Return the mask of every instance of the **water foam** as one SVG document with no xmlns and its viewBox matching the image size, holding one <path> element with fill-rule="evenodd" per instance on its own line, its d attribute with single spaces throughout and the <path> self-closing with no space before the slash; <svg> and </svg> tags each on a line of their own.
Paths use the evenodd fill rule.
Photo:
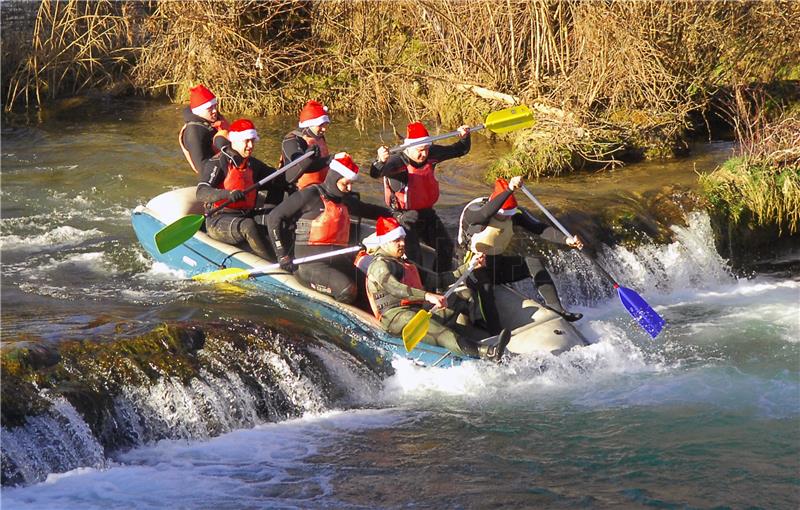
<svg viewBox="0 0 800 510">
<path fill-rule="evenodd" d="M 129 508 L 134 509 L 189 508 L 229 508 L 233 500 L 238 507 L 248 503 L 255 508 L 282 507 L 317 507 L 335 497 L 330 481 L 335 475 L 334 471 L 309 461 L 310 457 L 357 434 L 374 429 L 389 429 L 404 426 L 412 420 L 403 410 L 384 410 L 336 411 L 307 415 L 302 418 L 275 424 L 260 425 L 248 430 L 237 430 L 207 441 L 187 441 L 165 440 L 118 455 L 107 469 L 80 468 L 63 474 L 51 475 L 46 482 L 23 488 L 4 488 L 3 504 L 21 510 L 39 508 L 80 509 Z"/>
<path fill-rule="evenodd" d="M 77 245 L 87 240 L 103 236 L 103 232 L 97 229 L 82 230 L 68 225 L 63 225 L 42 234 L 30 236 L 6 235 L 0 237 L 0 244 L 2 244 L 3 250 L 15 251 L 29 253 L 44 251 L 54 251 L 59 249 Z"/>
</svg>

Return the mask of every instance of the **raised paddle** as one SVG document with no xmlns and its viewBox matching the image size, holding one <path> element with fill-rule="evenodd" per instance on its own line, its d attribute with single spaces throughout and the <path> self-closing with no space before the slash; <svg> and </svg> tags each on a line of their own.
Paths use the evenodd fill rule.
<svg viewBox="0 0 800 510">
<path fill-rule="evenodd" d="M 224 208 L 231 203 L 231 200 L 227 200 L 204 214 L 193 214 L 185 216 L 164 227 L 155 234 L 155 243 L 159 253 L 165 253 L 175 248 L 190 239 L 202 226 L 206 218 Z M 315 152 L 307 152 L 295 160 L 292 161 L 256 183 L 242 190 L 245 194 L 258 188 L 281 175 L 291 168 L 303 161 L 313 156 Z"/>
<path fill-rule="evenodd" d="M 411 352 L 422 339 L 424 338 L 428 331 L 432 314 L 438 308 L 434 307 L 430 310 L 421 309 L 406 325 L 402 331 L 402 338 L 407 352 Z M 455 291 L 458 286 L 462 284 L 475 268 L 478 259 L 474 258 L 473 259 L 465 272 L 453 285 L 451 285 L 444 295 L 445 300 Z"/>
<path fill-rule="evenodd" d="M 615 280 L 595 259 L 588 257 L 600 271 L 613 285 L 617 292 L 622 303 L 633 318 L 637 320 L 641 327 L 646 331 L 654 338 L 661 332 L 665 323 L 664 319 L 656 312 L 652 308 L 641 296 L 631 289 L 621 286 Z M 551 221 L 561 232 L 569 238 L 573 237 L 566 229 L 544 206 L 523 184 L 521 189 Z"/>
<path fill-rule="evenodd" d="M 194 276 L 193 279 L 204 282 L 218 283 L 243 279 L 264 275 L 280 267 L 280 263 L 274 263 L 249 269 L 235 268 L 228 268 L 206 273 L 202 273 Z M 319 260 L 355 252 L 363 247 L 359 245 L 339 249 L 315 255 L 294 259 L 291 263 L 298 265 Z"/>
<path fill-rule="evenodd" d="M 488 115 L 483 124 L 479 124 L 470 128 L 470 132 L 477 131 L 485 128 L 495 133 L 500 134 L 519 129 L 531 127 L 534 123 L 533 115 L 527 106 L 523 105 L 517 106 L 494 112 Z M 398 145 L 389 149 L 389 153 L 396 153 L 410 147 L 422 144 L 426 144 L 443 139 L 458 136 L 458 130 L 447 133 L 428 137 L 406 144 Z"/>
</svg>

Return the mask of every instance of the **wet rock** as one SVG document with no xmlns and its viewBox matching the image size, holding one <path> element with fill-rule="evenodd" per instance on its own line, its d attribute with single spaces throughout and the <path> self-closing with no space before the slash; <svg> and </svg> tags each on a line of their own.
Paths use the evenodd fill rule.
<svg viewBox="0 0 800 510">
<path fill-rule="evenodd" d="M 325 360 L 334 358 L 365 377 L 377 378 L 375 361 L 361 360 L 327 342 L 319 331 L 310 336 L 297 325 L 267 326 L 238 321 L 218 323 L 185 323 L 163 324 L 140 336 L 112 341 L 66 340 L 53 344 L 24 341 L 4 347 L 2 354 L 2 405 L 0 423 L 15 445 L 3 441 L 2 484 L 28 483 L 41 480 L 49 473 L 85 466 L 96 466 L 103 461 L 103 454 L 167 438 L 205 438 L 243 427 L 324 411 L 347 393 L 336 373 L 344 367 L 338 366 L 330 372 Z M 43 440 L 51 446 L 48 458 L 27 454 L 47 445 L 36 445 Z M 320 357 L 318 351 L 331 351 L 327 357 Z"/>
</svg>

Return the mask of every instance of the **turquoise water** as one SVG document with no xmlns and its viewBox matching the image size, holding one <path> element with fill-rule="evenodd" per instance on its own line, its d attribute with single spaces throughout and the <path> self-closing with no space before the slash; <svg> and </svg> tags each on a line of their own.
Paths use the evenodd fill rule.
<svg viewBox="0 0 800 510">
<path fill-rule="evenodd" d="M 673 244 L 601 250 L 600 258 L 622 283 L 637 290 L 669 323 L 656 341 L 638 329 L 603 281 L 573 254 L 559 255 L 550 260 L 561 294 L 587 317 L 578 324 L 593 345 L 558 357 L 517 358 L 502 366 L 471 363 L 452 369 L 425 370 L 400 359 L 394 362 L 396 373 L 379 387 L 355 374 L 341 375 L 352 382 L 342 408 L 309 414 L 300 419 L 230 432 L 218 438 L 159 442 L 116 455 L 103 464 L 52 475 L 45 481 L 24 488 L 2 488 L 2 508 L 194 508 L 681 508 L 798 508 L 800 497 L 800 275 L 756 275 L 751 279 L 735 279 L 715 251 L 708 216 L 697 212 L 686 217 L 687 226 L 675 226 Z M 264 296 L 226 292 L 191 282 L 152 262 L 138 246 L 128 220 L 131 209 L 164 190 L 193 183 L 174 140 L 181 119 L 176 106 L 140 101 L 92 105 L 91 121 L 78 123 L 69 111 L 36 127 L 15 127 L 5 121 L 2 133 L 2 341 L 26 337 L 48 342 L 73 337 L 133 334 L 163 320 L 235 317 L 253 320 L 278 314 L 293 318 L 285 305 Z M 541 200 L 618 200 L 618 188 L 647 186 L 654 167 L 641 165 L 606 174 L 590 174 L 534 185 Z M 478 142 L 473 155 L 442 170 L 447 182 L 444 213 L 454 217 L 460 203 L 485 191 L 479 173 L 504 146 Z M 730 147 L 713 144 L 691 160 L 659 166 L 669 180 L 691 183 L 695 172 L 725 158 Z M 366 162 L 382 134 L 378 129 L 362 135 L 343 129 L 331 140 L 337 150 L 350 142 L 359 162 Z M 290 128 L 288 119 L 263 119 L 261 156 L 274 162 L 279 135 Z M 367 179 L 358 184 L 366 197 L 378 200 L 378 182 Z"/>
</svg>

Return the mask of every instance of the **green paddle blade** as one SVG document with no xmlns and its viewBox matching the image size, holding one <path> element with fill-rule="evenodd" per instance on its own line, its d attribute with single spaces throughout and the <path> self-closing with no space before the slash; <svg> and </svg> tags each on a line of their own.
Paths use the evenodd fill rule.
<svg viewBox="0 0 800 510">
<path fill-rule="evenodd" d="M 239 268 L 227 268 L 211 272 L 203 273 L 193 276 L 194 280 L 206 283 L 219 283 L 249 278 L 250 270 Z"/>
<path fill-rule="evenodd" d="M 484 123 L 485 127 L 495 133 L 504 133 L 519 129 L 528 128 L 534 125 L 534 120 L 533 115 L 527 106 L 523 105 L 517 106 L 494 112 L 488 115 Z"/>
<path fill-rule="evenodd" d="M 159 253 L 163 254 L 175 248 L 191 238 L 203 225 L 205 218 L 203 215 L 195 214 L 185 216 L 168 225 L 155 234 L 155 242 Z"/>
<path fill-rule="evenodd" d="M 425 336 L 429 328 L 430 320 L 432 316 L 431 312 L 424 310 L 420 310 L 406 325 L 402 331 L 402 338 L 407 352 L 411 352 L 416 346 Z"/>
</svg>

